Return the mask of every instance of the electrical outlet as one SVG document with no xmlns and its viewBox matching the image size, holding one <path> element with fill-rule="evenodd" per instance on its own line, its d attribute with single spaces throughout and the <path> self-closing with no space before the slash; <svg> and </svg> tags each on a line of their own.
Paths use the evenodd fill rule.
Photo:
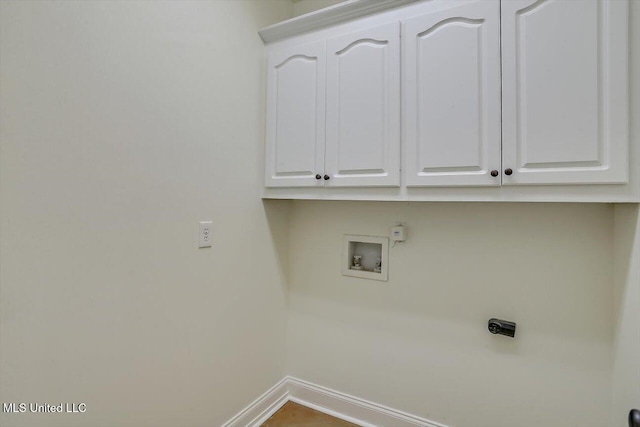
<svg viewBox="0 0 640 427">
<path fill-rule="evenodd" d="M 403 225 L 399 225 L 391 228 L 391 240 L 397 242 L 401 242 L 405 241 L 406 237 L 405 227 Z"/>
<path fill-rule="evenodd" d="M 212 221 L 203 221 L 199 223 L 199 248 L 207 248 L 212 246 L 211 242 L 212 238 Z"/>
</svg>

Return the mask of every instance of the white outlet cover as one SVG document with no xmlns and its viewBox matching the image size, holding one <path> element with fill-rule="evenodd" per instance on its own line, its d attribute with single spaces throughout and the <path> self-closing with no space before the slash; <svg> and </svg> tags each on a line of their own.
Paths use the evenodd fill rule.
<svg viewBox="0 0 640 427">
<path fill-rule="evenodd" d="M 212 221 L 203 221 L 199 223 L 199 248 L 207 248 L 212 246 Z"/>
<path fill-rule="evenodd" d="M 399 225 L 391 228 L 391 240 L 394 241 L 401 242 L 405 241 L 406 237 L 405 236 L 405 228 L 403 225 Z"/>
</svg>

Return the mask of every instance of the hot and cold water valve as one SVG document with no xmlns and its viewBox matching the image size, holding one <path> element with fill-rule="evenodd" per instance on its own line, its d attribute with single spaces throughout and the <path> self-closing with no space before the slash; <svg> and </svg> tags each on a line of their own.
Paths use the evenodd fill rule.
<svg viewBox="0 0 640 427">
<path fill-rule="evenodd" d="M 516 323 L 499 319 L 493 318 L 488 321 L 488 330 L 493 334 L 499 334 L 504 335 L 510 337 L 515 337 Z"/>
</svg>

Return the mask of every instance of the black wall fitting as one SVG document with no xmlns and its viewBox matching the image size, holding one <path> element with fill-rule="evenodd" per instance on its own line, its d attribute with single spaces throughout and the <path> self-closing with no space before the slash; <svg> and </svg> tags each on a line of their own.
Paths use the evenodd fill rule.
<svg viewBox="0 0 640 427">
<path fill-rule="evenodd" d="M 488 321 L 488 330 L 493 334 L 499 334 L 511 337 L 515 337 L 516 323 L 499 319 L 493 318 Z"/>
</svg>

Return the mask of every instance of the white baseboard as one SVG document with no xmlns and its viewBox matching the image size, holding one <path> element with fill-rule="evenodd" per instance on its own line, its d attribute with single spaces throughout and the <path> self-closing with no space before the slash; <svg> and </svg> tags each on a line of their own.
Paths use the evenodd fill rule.
<svg viewBox="0 0 640 427">
<path fill-rule="evenodd" d="M 222 427 L 248 427 L 259 426 L 285 404 L 289 401 L 288 382 L 288 377 L 285 377 L 261 396 L 225 423 Z"/>
<path fill-rule="evenodd" d="M 390 427 L 446 427 L 445 425 L 419 417 L 324 387 L 291 377 L 286 377 L 255 401 L 223 425 L 223 427 L 258 427 L 287 402 L 292 401 L 363 427 L 385 426 Z"/>
</svg>

